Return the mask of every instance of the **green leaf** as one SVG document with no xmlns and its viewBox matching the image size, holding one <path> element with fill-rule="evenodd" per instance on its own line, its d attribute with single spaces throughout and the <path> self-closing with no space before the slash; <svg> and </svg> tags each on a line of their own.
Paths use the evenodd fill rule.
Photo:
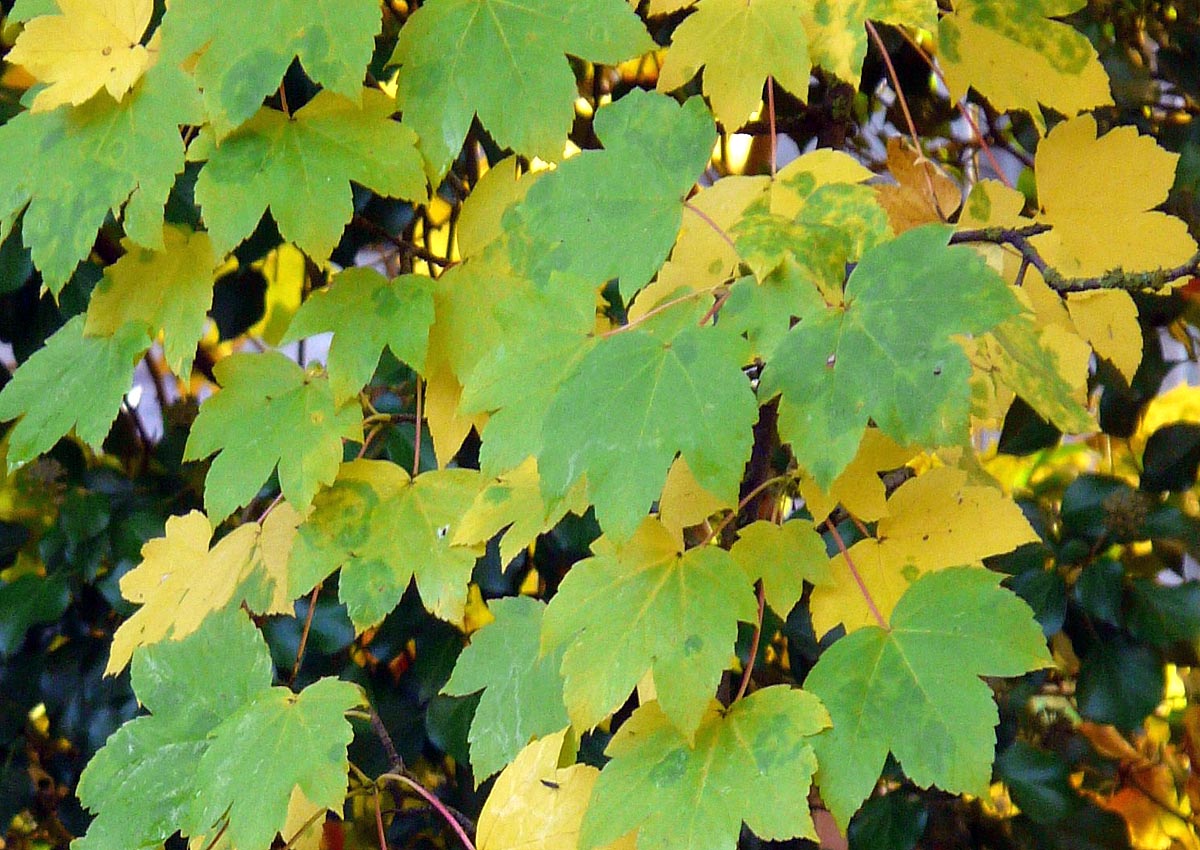
<svg viewBox="0 0 1200 850">
<path fill-rule="evenodd" d="M 562 648 L 540 656 L 539 645 L 545 604 L 527 597 L 496 599 L 489 608 L 497 620 L 473 635 L 471 643 L 461 654 L 443 693 L 455 696 L 464 696 L 483 690 L 469 733 L 471 763 L 477 784 L 511 762 L 530 740 L 563 729 L 569 722 L 562 695 L 563 683 L 559 670 L 562 659 Z"/>
<path fill-rule="evenodd" d="M 556 277 L 551 287 L 544 291 L 532 290 L 493 306 L 493 317 L 503 342 L 489 347 L 465 379 L 459 410 L 465 414 L 487 412 L 490 416 L 481 436 L 480 466 L 486 475 L 509 470 L 542 450 L 545 415 L 558 389 L 592 347 L 596 318 L 595 296 L 590 287 Z M 538 377 L 533 383 L 527 379 L 532 374 Z"/>
<path fill-rule="evenodd" d="M 361 419 L 357 404 L 336 405 L 328 381 L 309 373 L 278 352 L 235 354 L 217 363 L 213 372 L 223 389 L 202 404 L 184 451 L 184 460 L 198 460 L 217 452 L 205 481 L 205 507 L 210 518 L 217 523 L 238 507 L 250 502 L 278 464 L 281 492 L 301 512 L 311 503 L 319 486 L 333 482 L 343 455 L 342 439 L 362 441 Z"/>
<path fill-rule="evenodd" d="M 1070 781 L 1071 766 L 1055 753 L 1041 749 L 1021 740 L 1016 740 L 996 761 L 997 774 L 1006 784 L 1013 799 L 1023 813 L 1038 823 L 1047 824 L 1062 823 L 1067 817 L 1076 814 L 1083 802 Z"/>
<path fill-rule="evenodd" d="M 809 523 L 797 519 L 779 525 L 766 521 L 757 521 L 738 530 L 738 538 L 729 552 L 742 568 L 751 582 L 762 579 L 766 598 L 773 610 L 782 617 L 786 617 L 803 593 L 805 580 L 813 584 L 831 584 L 833 580 L 829 567 L 829 558 L 824 541 Z"/>
<path fill-rule="evenodd" d="M 684 85 L 703 68 L 703 90 L 710 100 L 716 118 L 730 132 L 738 129 L 761 104 L 764 80 L 769 76 L 803 102 L 807 98 L 811 69 L 807 51 L 807 36 L 803 24 L 805 6 L 798 0 L 759 0 L 751 4 L 740 0 L 702 0 L 695 7 L 696 11 L 674 30 L 670 49 L 660 71 L 658 89 L 670 92 Z"/>
<path fill-rule="evenodd" d="M 179 64 L 198 54 L 192 72 L 203 93 L 207 115 L 220 136 L 254 115 L 266 96 L 276 91 L 294 57 L 299 59 L 308 77 L 326 89 L 358 103 L 365 68 L 374 52 L 374 38 L 382 28 L 379 5 L 373 0 L 275 0 L 269 3 L 230 4 L 215 0 L 174 0 L 162 23 L 164 63 Z"/>
<path fill-rule="evenodd" d="M 354 214 L 350 181 L 355 181 L 385 196 L 424 200 L 427 190 L 413 133 L 390 119 L 396 105 L 380 91 L 363 90 L 361 105 L 330 91 L 322 91 L 292 116 L 265 108 L 219 143 L 205 135 L 189 150 L 189 160 L 208 159 L 196 182 L 195 193 L 217 253 L 226 253 L 253 233 L 268 207 L 282 235 L 318 262 L 326 259 L 339 241 L 344 227 Z"/>
<path fill-rule="evenodd" d="M 675 455 L 681 452 L 699 483 L 716 497 L 733 504 L 750 449 L 757 408 L 750 386 L 741 370 L 746 348 L 744 340 L 722 329 L 688 324 L 671 339 L 662 340 L 639 328 L 610 336 L 596 344 L 558 391 L 546 415 L 539 464 L 545 494 L 562 496 L 584 475 L 603 530 L 617 539 L 628 539 L 661 491 Z"/>
<path fill-rule="evenodd" d="M 616 277 L 626 302 L 652 277 L 665 260 L 679 232 L 686 196 L 708 163 L 717 137 L 712 117 L 699 97 L 680 105 L 665 95 L 636 90 L 596 113 L 593 130 L 605 147 L 603 151 L 586 151 L 562 163 L 556 171 L 534 183 L 522 201 L 504 216 L 513 266 L 541 284 L 556 271 L 599 285 Z"/>
<path fill-rule="evenodd" d="M 111 338 L 83 336 L 84 318 L 78 315 L 63 326 L 15 372 L 12 379 L 0 392 L 0 421 L 22 417 L 9 434 L 7 458 L 10 469 L 35 458 L 52 447 L 73 428 L 80 440 L 98 452 L 119 410 L 123 396 L 131 389 L 134 367 L 150 343 L 143 327 L 135 323 L 124 324 Z"/>
<path fill-rule="evenodd" d="M 97 97 L 76 108 L 18 115 L 0 127 L 0 242 L 18 213 L 24 208 L 21 233 L 48 288 L 57 294 L 91 250 L 97 233 L 110 211 L 116 216 L 124 205 L 126 234 L 145 247 L 161 249 L 163 209 L 177 174 L 184 166 L 184 150 L 179 125 L 200 123 L 199 99 L 188 77 L 160 61 L 119 104 L 108 97 Z"/>
<path fill-rule="evenodd" d="M 743 822 L 763 840 L 777 841 L 801 837 L 817 840 L 807 798 L 816 761 L 809 738 L 830 725 L 827 712 L 811 694 L 784 686 L 766 687 L 724 709 L 710 702 L 691 745 L 654 701 L 639 708 L 620 728 L 605 752 L 611 759 L 599 776 L 581 828 L 580 847 L 584 850 L 611 843 L 637 828 L 638 850 L 733 850 Z"/>
<path fill-rule="evenodd" d="M 467 585 L 474 563 L 484 548 L 451 545 L 458 522 L 471 506 L 479 486 L 479 473 L 464 468 L 427 472 L 412 480 L 404 469 L 387 461 L 357 460 L 342 465 L 332 486 L 322 491 L 314 501 L 314 511 L 300 527 L 288 565 L 292 596 L 300 596 L 340 566 L 339 593 L 358 632 L 379 623 L 397 604 L 414 576 L 425 607 L 441 618 L 461 623 L 467 596 Z"/>
<path fill-rule="evenodd" d="M 899 444 L 937 446 L 965 442 L 970 408 L 970 363 L 952 335 L 984 332 L 1018 311 L 1018 304 L 1001 279 L 968 246 L 947 246 L 951 228 L 937 224 L 914 229 L 866 253 L 851 275 L 845 290 L 845 304 L 806 318 L 791 330 L 762 374 L 760 399 L 780 393 L 779 426 L 781 437 L 790 443 L 797 460 L 826 491 L 854 456 L 869 419 Z"/>
<path fill-rule="evenodd" d="M 284 687 L 271 687 L 237 710 L 212 732 L 211 742 L 195 768 L 195 786 L 201 791 L 194 805 L 194 817 L 201 831 L 207 835 L 228 817 L 227 835 L 237 850 L 266 850 L 285 824 L 293 788 L 299 788 L 311 805 L 340 811 L 346 794 L 348 765 L 347 748 L 354 733 L 344 713 L 364 703 L 361 690 L 354 684 L 325 677 L 296 694 Z M 247 769 L 247 754 L 252 752 L 254 769 Z"/>
<path fill-rule="evenodd" d="M 749 582 L 728 552 L 709 545 L 680 553 L 675 537 L 655 519 L 647 518 L 630 541 L 618 547 L 605 538 L 592 547 L 597 554 L 574 565 L 549 605 L 543 625 L 542 644 L 544 652 L 566 647 L 562 668 L 565 684 L 564 696 L 573 725 L 582 730 L 593 727 L 622 704 L 647 671 L 652 670 L 662 711 L 689 739 L 696 731 L 733 650 L 738 620 L 753 621 L 757 611 Z"/>
<path fill-rule="evenodd" d="M 335 276 L 329 288 L 316 291 L 297 311 L 282 341 L 286 343 L 324 332 L 333 332 L 327 364 L 335 400 L 342 400 L 355 396 L 372 377 L 384 347 L 418 371 L 423 369 L 430 327 L 434 320 L 433 281 L 427 276 L 403 275 L 391 280 L 369 267 L 347 269 Z"/>
<path fill-rule="evenodd" d="M 1138 638 L 1158 647 L 1167 648 L 1176 643 L 1194 643 L 1200 635 L 1200 582 L 1190 581 L 1174 586 L 1162 586 L 1149 579 L 1139 578 L 1132 581 L 1126 625 L 1129 631 Z"/>
<path fill-rule="evenodd" d="M 267 648 L 259 632 L 242 611 L 233 608 L 210 616 L 199 630 L 179 641 L 167 641 L 136 653 L 132 666 L 132 683 L 140 702 L 152 714 L 132 719 L 115 732 L 83 771 L 77 793 L 85 806 L 98 815 L 76 846 L 80 850 L 124 850 L 156 847 L 178 830 L 188 831 L 193 800 L 203 789 L 196 779 L 196 763 L 209 746 L 209 735 L 223 720 L 270 686 L 273 669 Z"/>
<path fill-rule="evenodd" d="M 64 576 L 43 577 L 35 575 L 25 575 L 10 582 L 0 585 L 0 611 L 5 612 L 0 622 L 0 658 L 11 655 L 21 648 L 26 634 L 31 627 L 40 623 L 52 622 L 60 618 L 67 608 L 71 598 L 70 586 Z"/>
<path fill-rule="evenodd" d="M 1166 683 L 1162 656 L 1152 648 L 1119 635 L 1093 644 L 1081 662 L 1076 685 L 1076 701 L 1080 714 L 1087 719 L 1103 724 L 1109 724 L 1126 731 L 1138 728 L 1163 699 Z"/>
<path fill-rule="evenodd" d="M 958 567 L 924 575 L 911 585 L 893 611 L 889 628 L 866 626 L 840 639 L 822 655 L 804 685 L 822 700 L 830 712 L 834 728 L 818 737 L 814 744 L 821 766 L 821 796 L 843 827 L 875 786 L 890 750 L 911 780 L 921 787 L 935 785 L 953 793 L 983 793 L 990 779 L 998 715 L 990 690 L 979 676 L 1013 676 L 1051 664 L 1041 630 L 1028 607 L 1012 593 L 999 587 L 1000 576 L 979 568 Z"/>
<path fill-rule="evenodd" d="M 521 154 L 559 161 L 573 120 L 576 84 L 565 54 L 610 65 L 656 49 L 640 21 L 624 0 L 430 0 L 405 22 L 391 63 L 401 65 L 397 80 L 398 96 L 406 124 L 418 133 L 432 182 L 438 182 L 460 150 L 473 118 L 477 115 L 493 140 Z"/>
<path fill-rule="evenodd" d="M 126 253 L 115 263 L 105 268 L 103 278 L 90 299 L 84 333 L 90 336 L 112 336 L 128 321 L 139 322 L 155 339 L 161 329 L 164 335 L 164 354 L 168 365 L 179 377 L 188 378 L 197 343 L 203 335 L 208 311 L 212 303 L 214 271 L 220 260 L 214 253 L 207 234 L 169 225 L 164 228 L 164 250 L 141 248 L 127 238 L 122 243 Z"/>
</svg>

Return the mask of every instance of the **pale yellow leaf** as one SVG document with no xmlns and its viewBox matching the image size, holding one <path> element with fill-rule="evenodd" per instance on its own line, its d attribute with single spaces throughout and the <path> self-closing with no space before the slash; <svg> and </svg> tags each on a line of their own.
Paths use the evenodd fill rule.
<svg viewBox="0 0 1200 850">
<path fill-rule="evenodd" d="M 476 583 L 472 582 L 468 587 L 467 600 L 464 606 L 462 620 L 459 624 L 463 633 L 469 635 L 495 621 L 495 615 L 491 612 L 482 596 L 482 591 Z"/>
<path fill-rule="evenodd" d="M 764 81 L 770 75 L 781 86 L 803 102 L 807 97 L 811 67 L 807 53 L 807 36 L 803 24 L 805 6 L 798 0 L 700 0 L 695 11 L 676 28 L 658 79 L 658 90 L 667 92 L 679 89 L 703 69 L 703 89 L 719 122 L 730 132 L 739 128 L 760 105 Z"/>
<path fill-rule="evenodd" d="M 530 457 L 516 468 L 493 479 L 480 491 L 471 507 L 463 517 L 453 539 L 454 546 L 476 546 L 485 543 L 498 532 L 507 528 L 500 542 L 501 569 L 506 569 L 516 556 L 534 542 L 537 537 L 553 528 L 569 512 L 582 516 L 588 507 L 585 482 L 581 478 L 563 497 L 547 502 L 542 493 L 536 458 Z"/>
<path fill-rule="evenodd" d="M 157 50 L 139 44 L 153 13 L 153 0 L 57 0 L 62 14 L 38 17 L 28 22 L 6 58 L 8 62 L 22 66 L 41 82 L 49 84 L 34 99 L 30 111 L 43 112 L 67 104 L 83 104 L 103 88 L 119 102 L 157 58 Z"/>
<path fill-rule="evenodd" d="M 423 413 L 433 445 L 439 468 L 445 469 L 460 449 L 472 427 L 477 426 L 480 432 L 487 417 L 483 413 L 466 416 L 458 414 L 458 408 L 462 393 L 462 387 L 446 359 L 431 348 L 426 359 L 426 371 L 424 384 Z M 431 329 L 431 347 L 433 334 Z"/>
<path fill-rule="evenodd" d="M 1070 293 L 1067 297 L 1067 309 L 1079 334 L 1090 343 L 1098 356 L 1111 361 L 1127 382 L 1131 382 L 1142 359 L 1143 342 L 1137 307 L 1127 291 L 1109 289 Z"/>
<path fill-rule="evenodd" d="M 510 156 L 493 165 L 472 189 L 462 206 L 457 225 L 456 233 L 459 251 L 464 258 L 470 258 L 482 253 L 487 246 L 498 239 L 504 233 L 501 223 L 503 215 L 508 209 L 520 201 L 528 190 L 543 172 L 528 172 L 518 175 L 519 162 L 517 156 Z"/>
<path fill-rule="evenodd" d="M 293 317 L 300 308 L 308 279 L 307 256 L 298 248 L 288 242 L 274 249 L 261 261 L 254 266 L 260 270 L 267 282 L 264 313 L 261 319 L 247 331 L 248 335 L 260 338 L 270 346 L 279 346 Z"/>
<path fill-rule="evenodd" d="M 681 455 L 672 463 L 659 503 L 659 521 L 681 541 L 684 528 L 698 525 L 715 513 L 724 509 L 731 509 L 735 506 L 716 497 L 697 482 L 685 459 Z"/>
<path fill-rule="evenodd" d="M 244 523 L 209 549 L 213 529 L 206 515 L 198 511 L 168 519 L 164 536 L 149 541 L 141 548 L 142 562 L 120 579 L 120 591 L 127 600 L 142 605 L 114 634 L 106 675 L 113 675 L 125 667 L 137 647 L 153 644 L 167 638 L 178 640 L 196 631 L 209 613 L 244 600 L 252 611 L 261 614 L 293 612 L 287 590 L 287 561 L 301 516 L 285 502 L 280 503 L 262 523 Z"/>
<path fill-rule="evenodd" d="M 814 190 L 824 185 L 861 183 L 876 175 L 848 153 L 826 148 L 821 148 L 800 156 L 781 169 L 769 186 L 770 197 L 769 210 L 771 214 L 794 220 L 799 214 Z"/>
<path fill-rule="evenodd" d="M 1118 268 L 1126 272 L 1141 272 L 1180 265 L 1196 254 L 1197 247 L 1183 220 L 1150 209 L 1164 202 L 1173 183 L 1178 155 L 1162 149 L 1151 136 L 1141 136 L 1134 126 L 1121 126 L 1098 138 L 1095 119 L 1089 114 L 1059 124 L 1039 145 L 1034 162 L 1041 212 L 1039 219 L 1053 226 L 1053 230 L 1030 239 L 1046 262 L 1065 277 L 1093 277 Z"/>
<path fill-rule="evenodd" d="M 577 850 L 579 831 L 599 770 L 587 765 L 577 764 L 562 768 L 558 767 L 567 730 L 531 742 L 499 776 L 479 816 L 476 833 L 478 850 Z M 632 835 L 608 846 L 609 850 L 633 850 L 634 840 Z"/>
<path fill-rule="evenodd" d="M 1005 553 L 1023 544 L 1039 540 L 1017 504 L 996 489 L 967 483 L 967 473 L 955 468 L 939 466 L 899 487 L 888 502 L 889 515 L 878 522 L 875 537 L 858 541 L 848 550 L 854 571 L 840 552 L 830 560 L 833 587 L 816 586 L 810 601 L 815 632 L 820 637 L 841 623 L 849 632 L 870 625 L 878 625 L 876 611 L 885 621 L 908 586 L 922 574 L 954 566 L 975 564 L 987 556 Z M 867 594 L 875 608 L 873 612 Z"/>
<path fill-rule="evenodd" d="M 876 428 L 867 428 L 854 458 L 833 483 L 828 494 L 823 492 L 812 477 L 806 474 L 802 475 L 800 489 L 810 513 L 817 521 L 824 520 L 840 503 L 855 517 L 868 522 L 874 521 L 886 515 L 888 511 L 885 485 L 877 473 L 895 469 L 903 465 L 916 454 L 916 450 L 903 448 Z"/>
<path fill-rule="evenodd" d="M 310 802 L 300 787 L 296 786 L 293 790 L 289 801 L 285 824 L 280 834 L 293 850 L 319 850 L 323 833 L 324 809 Z"/>
<path fill-rule="evenodd" d="M 1108 77 L 1087 37 L 1072 26 L 1052 19 L 1070 14 L 1085 5 L 1085 0 L 957 0 L 952 11 L 942 17 L 939 26 L 939 59 L 952 102 L 961 99 L 970 87 L 979 92 L 999 111 L 1022 110 L 1028 112 L 1041 131 L 1046 130 L 1040 104 L 1069 116 L 1100 106 L 1112 104 Z"/>
<path fill-rule="evenodd" d="M 659 16 L 669 14 L 691 6 L 696 0 L 649 0 L 647 12 L 648 16 Z"/>
<path fill-rule="evenodd" d="M 802 595 L 805 581 L 815 585 L 830 585 L 831 581 L 825 543 L 810 523 L 800 520 L 791 520 L 780 525 L 760 520 L 738 530 L 738 539 L 729 551 L 742 568 L 751 582 L 762 579 L 766 600 L 774 611 L 785 618 Z"/>
<path fill-rule="evenodd" d="M 947 221 L 962 203 L 962 192 L 958 185 L 935 164 L 923 156 L 900 137 L 894 137 L 888 140 L 887 151 L 888 170 L 897 183 L 878 186 L 876 190 L 880 204 L 886 211 L 893 230 L 897 234 L 926 223 Z"/>
</svg>

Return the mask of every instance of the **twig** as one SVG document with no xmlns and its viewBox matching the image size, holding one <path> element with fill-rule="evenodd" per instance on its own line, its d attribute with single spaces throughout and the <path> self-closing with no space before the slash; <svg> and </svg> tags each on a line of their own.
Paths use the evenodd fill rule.
<svg viewBox="0 0 1200 850">
<path fill-rule="evenodd" d="M 886 631 L 890 631 L 890 626 L 879 610 L 861 575 L 854 564 L 842 538 L 835 525 L 828 523 L 828 529 L 859 588 L 871 613 L 879 626 Z"/>
<path fill-rule="evenodd" d="M 388 760 L 389 769 L 396 773 L 404 773 L 406 769 L 403 760 L 400 756 L 389 733 L 374 706 L 368 706 L 369 721 L 372 729 L 380 740 Z"/>
<path fill-rule="evenodd" d="M 439 798 L 415 780 L 401 773 L 386 773 L 379 776 L 379 781 L 391 780 L 407 787 L 431 805 L 453 830 L 467 850 L 476 850 L 474 845 L 463 826 Z"/>
<path fill-rule="evenodd" d="M 744 669 L 739 687 L 732 701 L 736 702 L 744 697 L 748 687 L 754 667 L 761 637 L 765 605 L 765 592 L 763 583 L 761 579 L 756 582 L 757 606 L 757 618 L 753 635 L 747 663 Z"/>
<path fill-rule="evenodd" d="M 426 248 L 413 243 L 391 233 L 381 226 L 361 215 L 355 214 L 352 219 L 352 224 L 368 230 L 407 254 L 418 258 L 441 268 L 457 265 L 455 261 L 441 257 Z"/>
</svg>

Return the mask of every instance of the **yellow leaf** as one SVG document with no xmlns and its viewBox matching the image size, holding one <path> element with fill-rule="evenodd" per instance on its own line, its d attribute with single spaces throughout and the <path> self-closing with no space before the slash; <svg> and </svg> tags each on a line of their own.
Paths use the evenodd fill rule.
<svg viewBox="0 0 1200 850">
<path fill-rule="evenodd" d="M 513 559 L 539 536 L 554 527 L 569 512 L 580 515 L 587 511 L 586 487 L 582 478 L 564 497 L 547 502 L 542 493 L 536 458 L 530 457 L 514 469 L 489 482 L 477 495 L 471 507 L 463 517 L 453 539 L 455 546 L 477 546 L 485 543 L 498 532 L 507 528 L 500 542 L 501 566 L 505 570 Z"/>
<path fill-rule="evenodd" d="M 995 227 L 1017 228 L 1033 224 L 1032 220 L 1021 215 L 1026 202 L 1022 193 L 996 180 L 982 180 L 974 185 L 963 207 L 957 227 L 961 230 Z M 1019 252 L 1011 246 L 980 242 L 971 245 L 1006 281 L 1014 282 L 1022 261 Z"/>
<path fill-rule="evenodd" d="M 461 447 L 472 427 L 479 423 L 478 428 L 482 432 L 482 423 L 486 421 L 486 413 L 467 416 L 459 415 L 457 411 L 463 388 L 445 358 L 431 348 L 426 360 L 426 372 L 424 386 L 423 413 L 433 445 L 439 468 L 446 468 Z M 431 344 L 433 334 L 431 329 Z"/>
<path fill-rule="evenodd" d="M 956 0 L 953 11 L 943 16 L 939 25 L 939 58 L 952 101 L 959 101 L 971 87 L 985 96 L 998 111 L 1022 110 L 1028 112 L 1042 132 L 1046 129 L 1039 103 L 1070 117 L 1098 106 L 1113 104 L 1107 75 L 1088 39 L 1072 26 L 1051 19 L 1070 14 L 1085 5 L 1085 0 Z"/>
<path fill-rule="evenodd" d="M 840 504 L 859 519 L 869 522 L 877 520 L 888 513 L 885 485 L 877 473 L 895 469 L 903 465 L 916 454 L 916 450 L 903 448 L 876 428 L 867 428 L 854 458 L 833 483 L 828 494 L 823 492 L 812 477 L 806 474 L 801 476 L 800 491 L 813 518 L 819 521 L 824 519 Z"/>
<path fill-rule="evenodd" d="M 1006 498 L 998 489 L 967 483 L 967 473 L 953 467 L 937 467 L 899 487 L 888 502 L 889 515 L 878 522 L 875 537 L 858 541 L 848 549 L 854 572 L 840 552 L 829 561 L 835 585 L 815 588 L 810 601 L 815 631 L 821 637 L 840 623 L 849 631 L 878 623 L 865 596 L 864 587 L 880 616 L 886 620 L 909 585 L 923 574 L 953 566 L 977 564 L 983 557 L 1008 552 L 1022 544 L 1039 540 L 1015 502 Z"/>
<path fill-rule="evenodd" d="M 1151 209 L 1164 201 L 1173 182 L 1178 155 L 1162 149 L 1151 136 L 1140 136 L 1133 126 L 1118 127 L 1098 139 L 1095 119 L 1087 114 L 1057 125 L 1038 147 L 1035 163 L 1041 219 L 1054 229 L 1031 240 L 1047 263 L 1066 277 L 1093 277 L 1118 268 L 1128 272 L 1141 272 L 1183 264 L 1198 249 L 1182 220 Z"/>
<path fill-rule="evenodd" d="M 29 21 L 6 58 L 8 62 L 22 66 L 40 81 L 49 85 L 35 97 L 31 107 L 32 112 L 48 111 L 65 104 L 83 104 L 103 88 L 119 102 L 157 58 L 156 40 L 147 48 L 139 43 L 153 12 L 153 0 L 57 0 L 62 14 L 39 17 Z"/>
<path fill-rule="evenodd" d="M 867 35 L 864 24 L 867 20 L 878 21 L 914 29 L 933 30 L 937 22 L 937 4 L 928 0 L 815 0 L 805 21 L 810 39 L 810 51 L 813 63 L 818 65 L 858 88 L 862 65 L 867 51 Z"/>
<path fill-rule="evenodd" d="M 587 765 L 577 764 L 562 768 L 558 768 L 567 730 L 531 742 L 500 775 L 486 801 L 477 823 L 477 850 L 577 850 L 579 831 L 599 770 Z M 607 847 L 611 850 L 633 850 L 635 838 L 631 835 Z"/>
<path fill-rule="evenodd" d="M 896 185 L 882 185 L 877 188 L 879 202 L 887 212 L 893 231 L 898 234 L 922 224 L 946 221 L 962 202 L 962 192 L 958 185 L 936 165 L 924 157 L 898 136 L 888 140 L 888 171 L 897 181 Z"/>
<path fill-rule="evenodd" d="M 504 212 L 520 201 L 542 172 L 528 172 L 518 176 L 518 157 L 510 156 L 492 166 L 473 188 L 462 206 L 458 221 L 456 234 L 459 250 L 463 257 L 468 258 L 481 254 L 487 246 L 501 237 L 504 232 L 501 223 Z"/>
<path fill-rule="evenodd" d="M 780 170 L 770 185 L 770 213 L 794 220 L 805 205 L 814 190 L 826 185 L 862 183 L 876 175 L 847 153 L 826 148 L 821 148 L 802 155 Z M 804 187 L 802 192 L 795 191 L 796 186 Z"/>
<path fill-rule="evenodd" d="M 672 463 L 659 503 L 659 518 L 661 523 L 682 542 L 683 528 L 698 525 L 720 510 L 731 509 L 733 505 L 716 497 L 697 482 L 685 459 L 681 455 Z"/>
<path fill-rule="evenodd" d="M 251 522 L 240 526 L 209 549 L 213 529 L 206 515 L 198 511 L 167 519 L 165 536 L 148 541 L 141 549 L 142 562 L 119 580 L 123 597 L 143 606 L 119 627 L 113 639 L 106 675 L 118 673 L 127 665 L 135 649 L 169 638 L 177 640 L 195 632 L 209 613 L 243 601 L 257 614 L 293 613 L 287 586 L 287 561 L 301 517 L 287 502 L 280 502 L 262 524 Z"/>
<path fill-rule="evenodd" d="M 1067 309 L 1079 334 L 1090 343 L 1098 356 L 1111 361 L 1127 382 L 1131 382 L 1142 359 L 1143 342 L 1137 307 L 1127 291 L 1109 289 L 1070 293 L 1067 297 Z"/>
<path fill-rule="evenodd" d="M 257 266 L 267 281 L 264 316 L 246 332 L 250 335 L 260 337 L 269 345 L 278 346 L 282 340 L 289 324 L 302 303 L 304 289 L 308 278 L 307 259 L 304 253 L 288 242 L 271 251 Z"/>
<path fill-rule="evenodd" d="M 647 14 L 650 16 L 659 16 L 672 13 L 685 8 L 693 4 L 696 0 L 649 0 Z"/>
<path fill-rule="evenodd" d="M 628 313 L 629 320 L 633 322 L 662 300 L 684 288 L 695 291 L 714 288 L 731 277 L 740 259 L 728 236 L 729 230 L 753 201 L 759 198 L 771 183 L 768 177 L 734 177 L 723 178 L 688 201 L 693 210 L 685 208 L 682 223 L 671 258 L 660 271 L 657 280 L 638 294 Z M 709 219 L 705 220 L 697 210 Z"/>
<path fill-rule="evenodd" d="M 321 814 L 326 810 L 310 802 L 300 787 L 296 785 L 293 789 L 289 802 L 285 824 L 280 834 L 292 850 L 319 850 L 323 831 L 324 818 Z"/>
<path fill-rule="evenodd" d="M 495 621 L 495 615 L 491 612 L 482 596 L 482 592 L 477 584 L 473 582 L 468 585 L 467 600 L 464 607 L 462 621 L 459 625 L 464 633 L 469 635 Z"/>
<path fill-rule="evenodd" d="M 804 5 L 798 0 L 700 0 L 695 11 L 676 28 L 658 79 L 658 90 L 668 92 L 680 88 L 703 69 L 703 89 L 719 122 L 730 132 L 739 128 L 760 105 L 764 81 L 769 75 L 801 101 L 806 100 L 811 70 L 807 52 L 807 35 L 803 25 Z"/>
</svg>

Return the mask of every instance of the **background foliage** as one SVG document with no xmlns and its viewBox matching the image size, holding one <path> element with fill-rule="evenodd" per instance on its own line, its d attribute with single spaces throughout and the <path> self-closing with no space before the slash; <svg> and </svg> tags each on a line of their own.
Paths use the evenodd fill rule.
<svg viewBox="0 0 1200 850">
<path fill-rule="evenodd" d="M 0 815 L 12 847 L 296 846 L 661 847 L 1199 847 L 1200 609 L 1200 374 L 1196 367 L 1196 237 L 1200 227 L 1200 7 L 1194 2 L 651 0 L 400 1 L 4 0 L 0 33 L 0 326 L 4 473 L 0 491 Z"/>
</svg>

